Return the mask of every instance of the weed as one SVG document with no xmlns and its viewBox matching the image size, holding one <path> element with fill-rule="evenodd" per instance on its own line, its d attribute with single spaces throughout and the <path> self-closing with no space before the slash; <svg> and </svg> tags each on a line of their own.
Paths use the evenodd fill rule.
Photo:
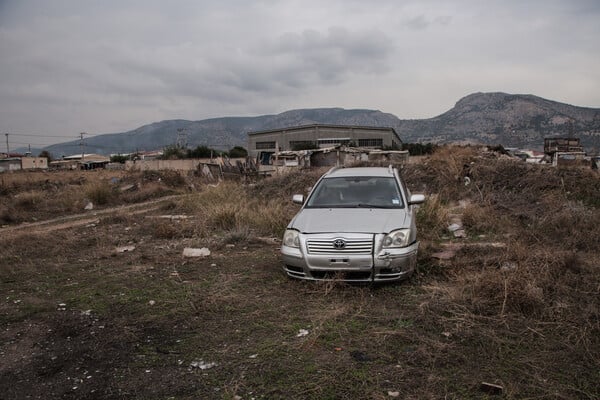
<svg viewBox="0 0 600 400">
<path fill-rule="evenodd" d="M 44 193 L 37 191 L 31 191 L 25 192 L 19 194 L 15 196 L 15 206 L 20 209 L 25 210 L 34 210 L 38 208 L 44 200 Z"/>
<path fill-rule="evenodd" d="M 113 189 L 108 182 L 100 181 L 86 184 L 84 188 L 84 192 L 87 199 L 89 199 L 93 203 L 99 205 L 104 205 L 110 202 L 114 195 Z"/>
<path fill-rule="evenodd" d="M 448 208 L 442 204 L 439 195 L 436 194 L 429 196 L 424 204 L 420 205 L 417 211 L 417 225 L 419 229 L 419 236 L 424 239 L 435 240 L 439 239 L 446 229 L 448 222 Z"/>
</svg>

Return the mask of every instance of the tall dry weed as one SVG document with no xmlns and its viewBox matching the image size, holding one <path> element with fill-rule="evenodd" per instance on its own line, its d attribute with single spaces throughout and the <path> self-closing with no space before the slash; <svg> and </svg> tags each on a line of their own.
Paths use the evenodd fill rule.
<svg viewBox="0 0 600 400">
<path fill-rule="evenodd" d="M 434 194 L 427 197 L 426 201 L 421 205 L 417 211 L 417 224 L 419 231 L 419 236 L 424 239 L 429 240 L 439 240 L 446 230 L 449 218 L 448 217 L 449 212 L 447 206 L 442 203 L 440 195 Z"/>
<path fill-rule="evenodd" d="M 104 205 L 109 203 L 115 196 L 113 189 L 109 183 L 105 181 L 96 181 L 88 183 L 84 186 L 83 192 L 85 193 L 86 198 L 95 204 L 100 205 Z"/>
</svg>

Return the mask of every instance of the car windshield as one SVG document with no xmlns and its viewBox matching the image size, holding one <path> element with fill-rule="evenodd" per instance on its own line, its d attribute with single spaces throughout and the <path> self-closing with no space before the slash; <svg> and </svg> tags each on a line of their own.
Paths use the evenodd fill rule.
<svg viewBox="0 0 600 400">
<path fill-rule="evenodd" d="M 326 178 L 322 179 L 308 200 L 306 207 L 311 208 L 400 208 L 404 207 L 397 183 L 393 177 L 361 177 L 344 177 Z"/>
</svg>

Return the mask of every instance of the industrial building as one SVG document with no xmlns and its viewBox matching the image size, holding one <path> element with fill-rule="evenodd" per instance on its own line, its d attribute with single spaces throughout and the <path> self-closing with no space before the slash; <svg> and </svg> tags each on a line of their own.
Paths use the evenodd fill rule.
<svg viewBox="0 0 600 400">
<path fill-rule="evenodd" d="M 347 146 L 386 149 L 400 149 L 402 142 L 396 131 L 392 128 L 386 127 L 375 127 L 353 126 L 315 124 L 309 125 L 252 132 L 248 132 L 248 148 L 249 156 L 258 158 L 261 164 L 266 164 L 273 154 L 284 151 L 290 151 L 314 148 L 322 148 L 340 146 Z"/>
</svg>

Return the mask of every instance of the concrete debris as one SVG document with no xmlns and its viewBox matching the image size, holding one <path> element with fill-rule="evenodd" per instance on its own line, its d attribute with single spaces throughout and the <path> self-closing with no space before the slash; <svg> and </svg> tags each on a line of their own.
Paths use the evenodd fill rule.
<svg viewBox="0 0 600 400">
<path fill-rule="evenodd" d="M 441 260 L 448 260 L 452 259 L 455 255 L 457 251 L 450 249 L 439 252 L 434 253 L 430 256 L 433 258 Z"/>
<path fill-rule="evenodd" d="M 130 185 L 125 185 L 120 187 L 119 190 L 122 192 L 133 191 L 137 189 L 137 185 L 135 184 L 128 184 Z"/>
<path fill-rule="evenodd" d="M 448 225 L 448 230 L 451 232 L 455 232 L 455 231 L 463 229 L 462 228 L 462 226 L 456 223 L 455 223 Z"/>
<path fill-rule="evenodd" d="M 201 248 L 184 248 L 183 252 L 183 256 L 186 257 L 205 257 L 210 256 L 211 253 L 209 249 L 205 247 Z"/>
<path fill-rule="evenodd" d="M 296 336 L 296 337 L 300 337 L 307 336 L 309 333 L 309 331 L 304 329 L 300 329 L 297 335 Z"/>
<path fill-rule="evenodd" d="M 280 244 L 281 239 L 273 237 L 256 237 L 257 240 L 263 243 L 267 244 L 271 244 L 275 245 Z"/>
<path fill-rule="evenodd" d="M 216 366 L 217 366 L 217 364 L 213 362 L 205 362 L 202 360 L 198 360 L 200 361 L 194 361 L 190 363 L 190 369 L 195 369 L 195 368 L 203 370 L 210 369 Z"/>
<path fill-rule="evenodd" d="M 94 208 L 94 206 L 92 202 L 89 202 L 85 205 L 84 210 L 93 210 Z"/>
<path fill-rule="evenodd" d="M 133 245 L 127 245 L 129 246 L 124 246 L 116 247 L 115 250 L 116 253 L 120 253 L 129 252 L 133 251 L 136 247 Z"/>
<path fill-rule="evenodd" d="M 453 234 L 455 238 L 465 238 L 467 237 L 466 233 L 464 229 L 460 229 L 453 231 Z"/>
</svg>

